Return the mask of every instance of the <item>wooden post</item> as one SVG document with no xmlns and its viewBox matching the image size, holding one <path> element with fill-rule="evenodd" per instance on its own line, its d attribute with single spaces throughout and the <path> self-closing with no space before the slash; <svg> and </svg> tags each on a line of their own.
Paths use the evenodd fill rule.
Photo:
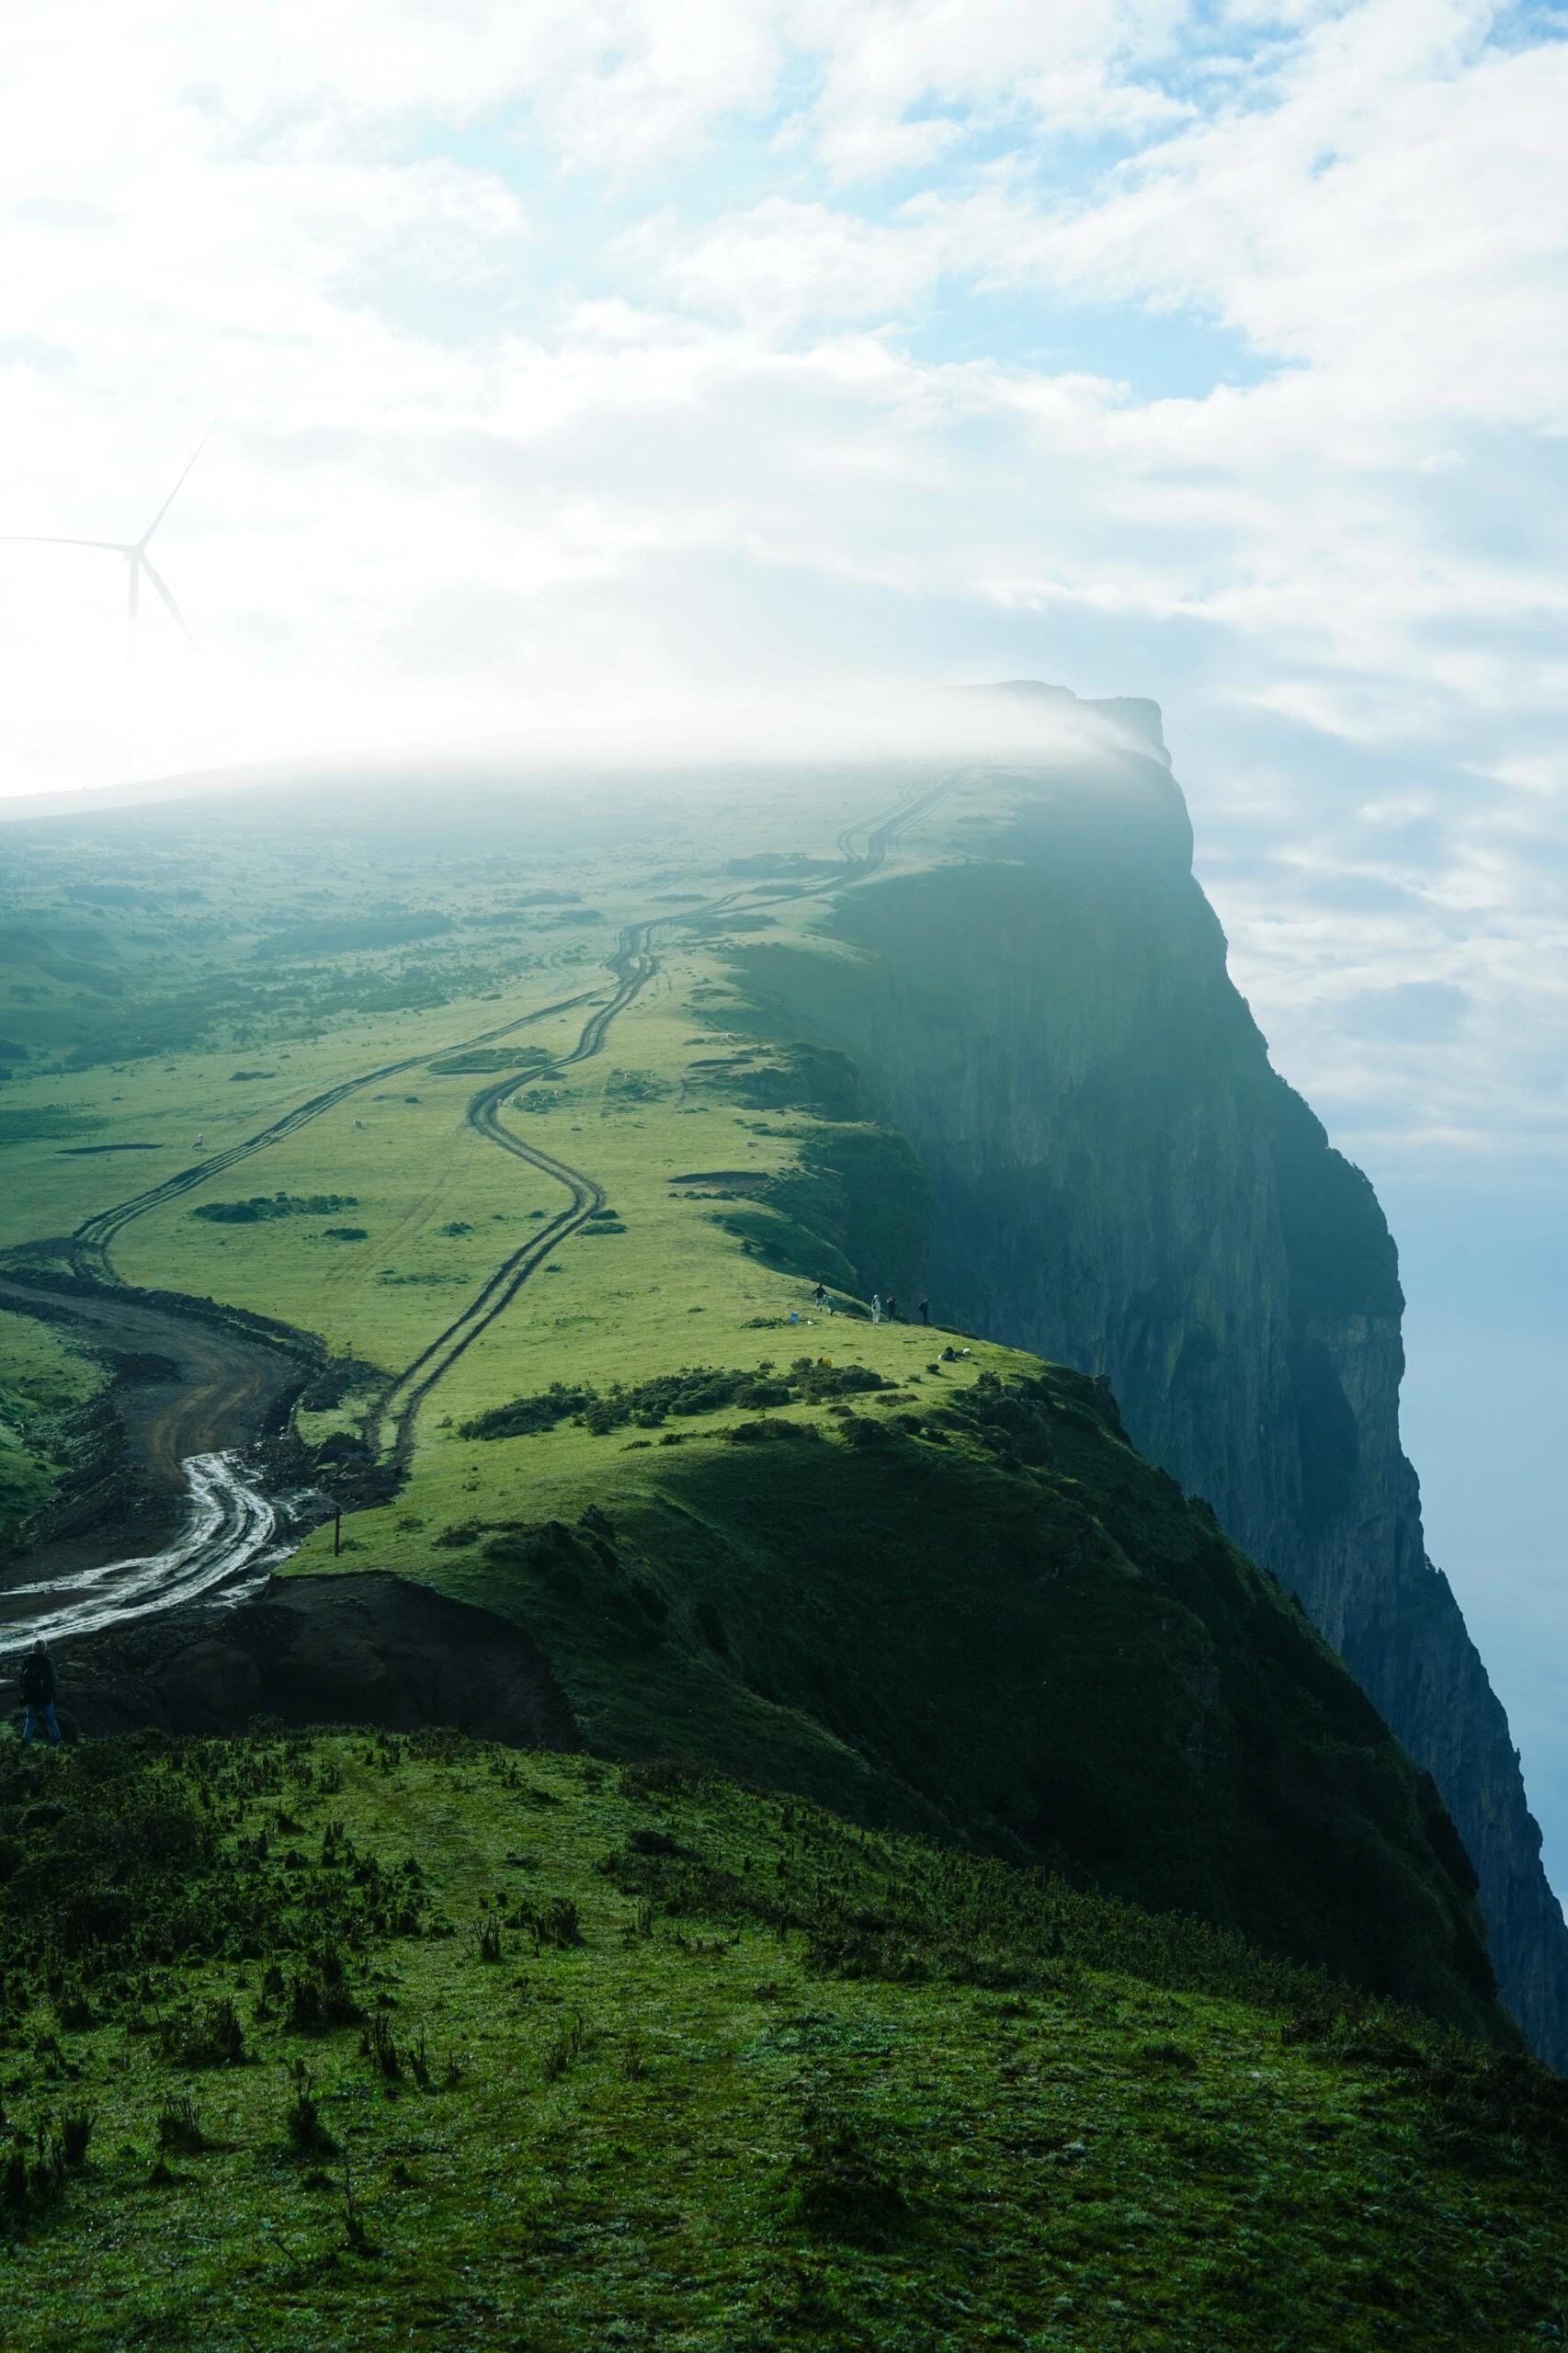
<svg viewBox="0 0 1568 2353">
<path fill-rule="evenodd" d="M 341 1552 L 341 1509 L 337 1508 L 335 1512 L 334 1535 L 334 1554 L 336 1558 Z"/>
</svg>

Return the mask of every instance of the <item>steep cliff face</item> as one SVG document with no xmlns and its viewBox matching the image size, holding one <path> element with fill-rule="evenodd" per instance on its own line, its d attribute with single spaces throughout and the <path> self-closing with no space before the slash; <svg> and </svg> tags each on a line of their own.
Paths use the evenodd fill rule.
<svg viewBox="0 0 1568 2353">
<path fill-rule="evenodd" d="M 930 1169 L 937 1211 L 927 1279 L 937 1317 L 1110 1377 L 1134 1441 L 1215 1507 L 1229 1532 L 1297 1594 L 1411 1752 L 1436 1778 L 1479 1873 L 1495 1964 L 1507 2004 L 1544 2056 L 1568 2067 L 1568 1930 L 1547 1882 L 1509 1730 L 1447 1582 L 1425 1556 L 1416 1478 L 1398 1441 L 1402 1304 L 1395 1250 L 1369 1183 L 1331 1148 L 1314 1115 L 1268 1066 L 1265 1043 L 1226 973 L 1223 934 L 1193 877 L 1187 813 L 1163 758 L 1129 749 L 1128 719 L 1158 748 L 1158 717 L 1129 705 L 1102 758 L 1071 768 L 986 773 L 947 804 L 928 870 L 868 884 L 842 906 L 821 954 L 759 948 L 745 958 L 752 984 L 778 1018 L 851 1053 L 886 1116 L 914 1142 Z M 907 1286 L 917 1269 L 887 1266 L 881 1279 Z"/>
</svg>

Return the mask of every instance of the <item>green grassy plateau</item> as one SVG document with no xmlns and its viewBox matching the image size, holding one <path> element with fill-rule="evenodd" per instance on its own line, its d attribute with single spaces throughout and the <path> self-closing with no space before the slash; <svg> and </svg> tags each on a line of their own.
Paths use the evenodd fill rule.
<svg viewBox="0 0 1568 2353">
<path fill-rule="evenodd" d="M 123 1743 L 9 1767 L 0 1780 L 5 2101 L 13 2133 L 0 2179 L 7 2346 L 32 2348 L 400 2347 L 774 2348 L 1498 2347 L 1561 2344 L 1568 2302 L 1561 2205 L 1568 2176 L 1568 2109 L 1557 2080 L 1262 1957 L 1233 1939 L 917 1841 L 857 1831 L 818 1809 L 676 1768 L 488 1749 L 452 1737 L 342 1734 L 177 1745 Z"/>
<path fill-rule="evenodd" d="M 1438 1799 L 1296 1604 L 1128 1441 L 1106 1386 L 915 1315 L 933 1252 L 932 1187 L 855 1063 L 782 1002 L 876 1010 L 920 955 L 935 878 L 971 953 L 1017 883 L 1008 847 L 1038 779 L 905 767 L 714 779 L 632 802 L 615 785 L 423 809 L 283 795 L 11 829 L 0 909 L 0 1267 L 260 1313 L 299 1336 L 298 1439 L 352 1507 L 286 1563 L 290 1578 L 391 1571 L 527 1630 L 588 1754 L 520 1756 L 449 1738 L 267 1734 L 199 1746 L 105 1743 L 0 1767 L 0 2176 L 6 2345 L 215 2348 L 472 2345 L 537 2348 L 1483 2347 L 1568 2342 L 1561 2099 L 1497 2007 L 1469 1863 Z M 0 1537 L 70 1493 L 70 1434 L 105 1374 L 55 1327 L 0 1316 Z M 1129 1074 L 1148 1120 L 1175 1118 L 1183 1066 L 1176 1051 Z"/>
</svg>

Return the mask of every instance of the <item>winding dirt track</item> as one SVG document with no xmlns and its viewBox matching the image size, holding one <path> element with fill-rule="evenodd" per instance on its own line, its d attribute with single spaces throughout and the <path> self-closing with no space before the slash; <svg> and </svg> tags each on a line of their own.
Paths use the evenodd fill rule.
<svg viewBox="0 0 1568 2353">
<path fill-rule="evenodd" d="M 571 1198 L 561 1211 L 496 1268 L 460 1313 L 401 1373 L 365 1425 L 366 1437 L 402 1469 L 411 1461 L 419 1408 L 452 1365 L 499 1316 L 558 1247 L 607 1203 L 598 1180 L 526 1141 L 500 1122 L 501 1106 L 523 1086 L 581 1063 L 600 1051 L 617 1017 L 632 1003 L 661 968 L 653 943 L 657 931 L 702 924 L 733 903 L 732 894 L 676 915 L 649 919 L 623 928 L 607 965 L 618 981 L 615 992 L 587 1020 L 572 1051 L 520 1080 L 515 1073 L 477 1093 L 467 1107 L 466 1120 L 480 1135 L 561 1183 Z M 754 899 L 794 900 L 859 883 L 877 872 L 902 830 L 939 803 L 960 779 L 955 774 L 915 798 L 906 794 L 894 810 L 868 831 L 866 851 L 857 854 L 852 841 L 860 825 L 847 826 L 837 837 L 846 870 L 821 881 L 754 894 Z"/>
<path fill-rule="evenodd" d="M 245 1446 L 261 1435 L 269 1408 L 298 1371 L 288 1353 L 234 1327 L 147 1302 L 135 1293 L 54 1291 L 38 1283 L 18 1284 L 0 1276 L 0 1302 L 23 1312 L 43 1308 L 51 1316 L 67 1316 L 105 1347 L 171 1358 L 176 1376 L 167 1382 L 143 1383 L 116 1401 L 133 1455 L 162 1488 L 183 1493 L 188 1485 L 182 1466 L 188 1457 Z"/>
<path fill-rule="evenodd" d="M 204 1451 L 188 1457 L 182 1467 L 188 1497 L 184 1527 L 171 1544 L 155 1553 L 121 1560 L 8 1589 L 5 1597 L 6 1622 L 0 1630 L 0 1656 L 19 1652 L 37 1639 L 53 1642 L 96 1632 L 200 1599 L 234 1604 L 263 1586 L 278 1553 L 278 1516 L 275 1505 L 251 1479 L 237 1454 Z"/>
<path fill-rule="evenodd" d="M 510 1132 L 498 1122 L 499 1107 L 521 1085 L 580 1063 L 600 1051 L 616 1016 L 633 1001 L 659 968 L 648 942 L 654 925 L 650 921 L 623 928 L 607 964 L 619 983 L 608 1001 L 590 1015 L 572 1051 L 521 1080 L 515 1071 L 480 1091 L 470 1101 L 464 1117 L 474 1131 L 562 1184 L 571 1197 L 568 1204 L 494 1271 L 459 1316 L 404 1368 L 372 1415 L 366 1433 L 374 1444 L 390 1442 L 392 1460 L 403 1467 L 411 1457 L 416 1416 L 426 1397 L 466 1348 L 501 1313 L 553 1250 L 607 1201 L 598 1181 Z"/>
<path fill-rule="evenodd" d="M 249 1138 L 83 1222 L 69 1238 L 72 1257 L 80 1271 L 114 1283 L 119 1281 L 108 1255 L 108 1245 L 128 1224 L 301 1129 L 364 1087 L 423 1066 L 436 1057 L 472 1050 L 508 1036 L 519 1029 L 589 1001 L 600 992 L 592 989 L 546 1006 L 507 1023 L 366 1072 L 313 1096 Z"/>
<path fill-rule="evenodd" d="M 95 1292 L 60 1292 L 0 1279 L 0 1297 L 22 1311 L 41 1306 L 85 1325 L 103 1341 L 173 1358 L 176 1379 L 139 1388 L 120 1407 L 132 1451 L 158 1484 L 185 1497 L 180 1529 L 164 1549 L 10 1587 L 1 1597 L 0 1656 L 40 1636 L 58 1642 L 192 1603 L 232 1603 L 256 1591 L 282 1552 L 277 1507 L 254 1479 L 240 1451 L 260 1435 L 268 1409 L 298 1368 L 287 1353 L 217 1319 L 148 1301 L 119 1282 L 108 1245 L 131 1222 L 301 1129 L 369 1085 L 421 1066 L 437 1055 L 488 1044 L 600 994 L 590 989 L 449 1045 L 381 1065 L 312 1097 L 248 1139 L 85 1221 L 70 1238 L 66 1255 L 75 1273 L 95 1283 Z"/>
<path fill-rule="evenodd" d="M 281 1552 L 278 1506 L 264 1491 L 239 1450 L 257 1438 L 298 1374 L 295 1361 L 285 1351 L 222 1324 L 143 1302 L 133 1294 L 62 1292 L 0 1279 L 0 1301 L 9 1307 L 66 1316 L 107 1346 L 168 1359 L 168 1380 L 143 1380 L 116 1392 L 115 1404 L 133 1458 L 169 1495 L 182 1498 L 170 1536 L 156 1551 L 82 1566 L 82 1540 L 46 1540 L 34 1559 L 34 1578 L 0 1591 L 0 1658 L 39 1638 L 59 1642 L 196 1601 L 233 1603 L 256 1590 Z"/>
<path fill-rule="evenodd" d="M 256 1134 L 84 1221 L 69 1238 L 68 1256 L 75 1272 L 98 1286 L 97 1293 L 59 1292 L 0 1279 L 0 1295 L 19 1308 L 47 1304 L 115 1338 L 174 1356 L 180 1374 L 165 1391 L 152 1390 L 132 1440 L 160 1483 L 187 1492 L 185 1525 L 174 1541 L 158 1552 L 108 1563 L 13 1589 L 5 1598 L 7 1622 L 0 1631 L 0 1656 L 40 1636 L 60 1641 L 197 1600 L 234 1601 L 255 1590 L 281 1552 L 277 1508 L 249 1476 L 234 1447 L 253 1439 L 288 1372 L 285 1354 L 202 1314 L 183 1315 L 166 1301 L 147 1302 L 119 1280 L 108 1245 L 129 1224 L 298 1131 L 366 1086 L 418 1068 L 438 1056 L 490 1044 L 549 1017 L 594 1001 L 603 991 L 590 989 L 455 1042 L 378 1066 L 310 1097 Z M 460 1314 L 399 1374 L 366 1427 L 401 1466 L 410 1459 L 419 1408 L 445 1373 L 562 1243 L 607 1201 L 598 1181 L 503 1127 L 499 1115 L 506 1099 L 534 1078 L 579 1064 L 600 1052 L 614 1023 L 662 969 L 653 943 L 658 931 L 706 922 L 733 903 L 733 893 L 676 915 L 652 918 L 625 926 L 606 963 L 616 985 L 607 1000 L 594 1006 L 572 1051 L 526 1078 L 511 1073 L 478 1091 L 466 1108 L 474 1131 L 561 1183 L 569 1199 L 559 1213 L 492 1273 Z M 751 903 L 801 899 L 863 881 L 878 871 L 901 831 L 937 804 L 960 779 L 953 774 L 918 796 L 907 792 L 881 821 L 846 826 L 837 838 L 845 870 L 822 881 L 751 892 Z M 864 829 L 867 847 L 857 853 L 853 840 Z"/>
</svg>

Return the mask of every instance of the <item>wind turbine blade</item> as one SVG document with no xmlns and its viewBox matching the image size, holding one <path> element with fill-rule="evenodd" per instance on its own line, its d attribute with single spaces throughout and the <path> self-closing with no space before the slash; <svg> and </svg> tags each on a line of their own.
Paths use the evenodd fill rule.
<svg viewBox="0 0 1568 2353">
<path fill-rule="evenodd" d="M 153 587 L 177 625 L 194 652 L 199 654 L 199 649 L 170 590 L 145 554 L 141 553 L 131 567 L 134 573 L 137 563 L 145 573 Z"/>
<path fill-rule="evenodd" d="M 135 552 L 131 543 L 107 542 L 92 540 L 48 535 L 26 535 L 0 534 L 0 543 L 14 544 L 17 543 L 60 545 L 102 549 L 128 556 Z"/>
<path fill-rule="evenodd" d="M 128 564 L 127 632 L 122 742 L 122 772 L 124 783 L 130 784 L 133 775 L 139 622 L 139 595 L 142 566 L 144 560 L 133 553 Z"/>
<path fill-rule="evenodd" d="M 166 513 L 202 451 L 214 428 L 214 425 L 210 425 L 167 496 L 136 545 L 143 550 Z"/>
</svg>

